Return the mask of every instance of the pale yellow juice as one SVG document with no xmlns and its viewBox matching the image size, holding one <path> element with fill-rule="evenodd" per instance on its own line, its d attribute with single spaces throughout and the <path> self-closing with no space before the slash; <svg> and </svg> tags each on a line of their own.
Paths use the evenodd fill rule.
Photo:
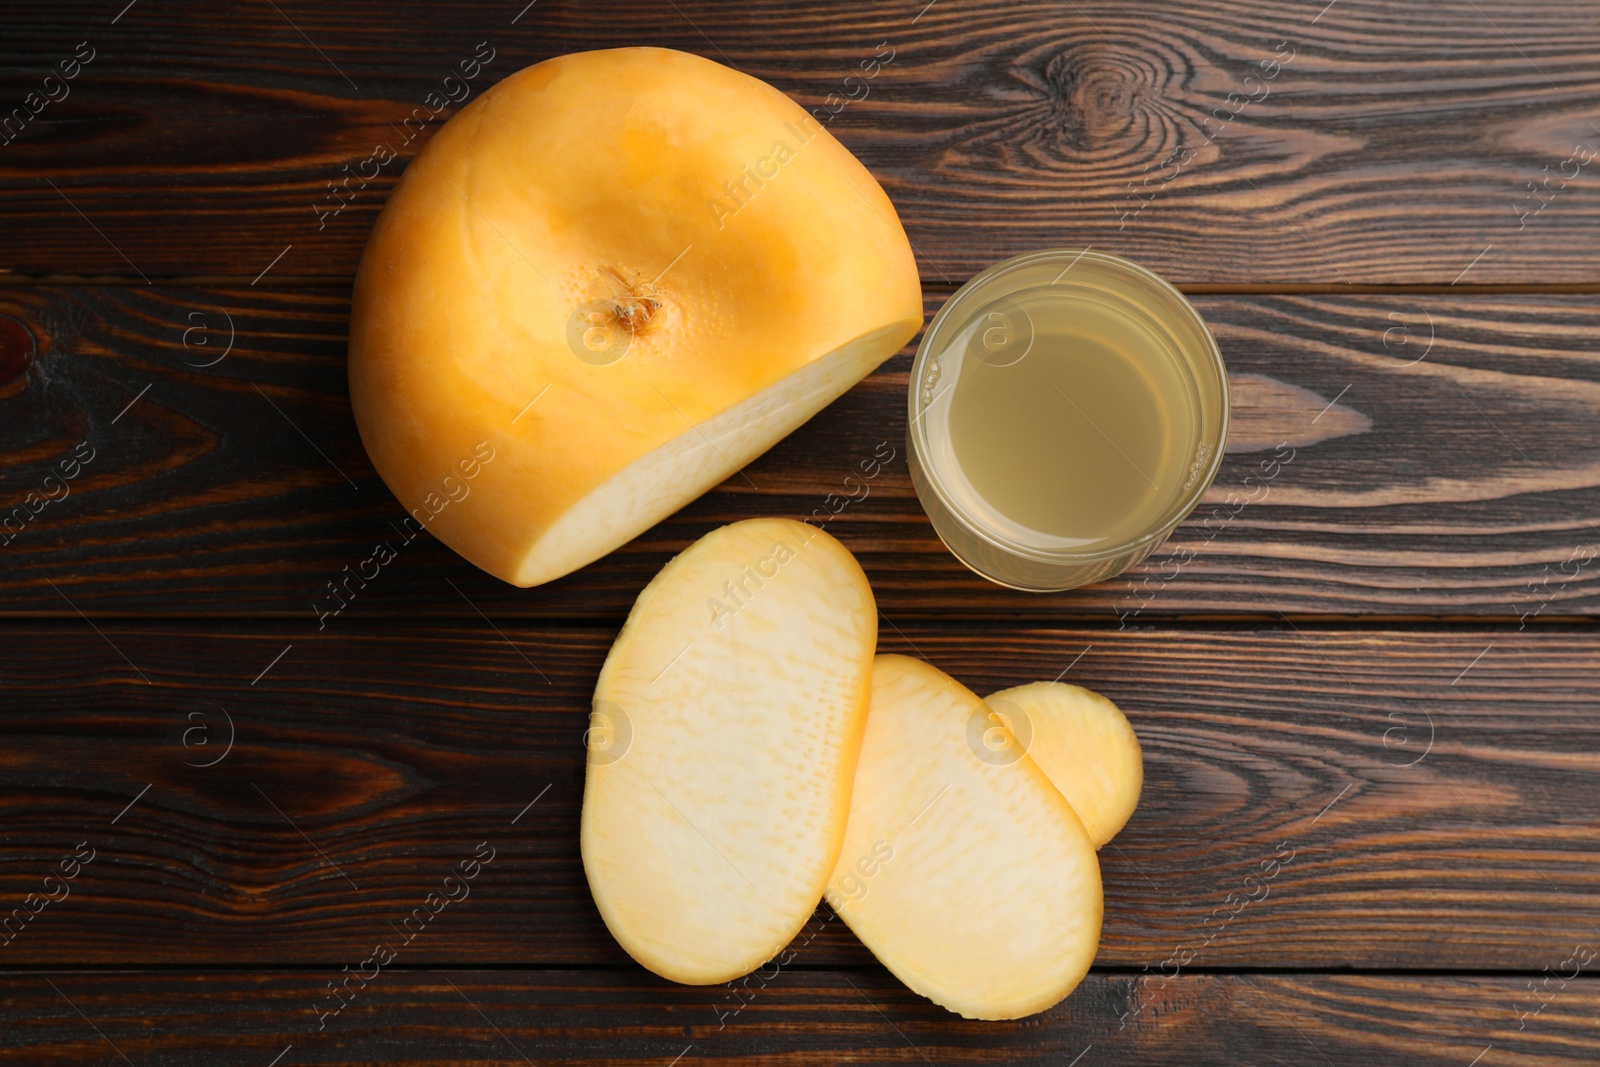
<svg viewBox="0 0 1600 1067">
<path fill-rule="evenodd" d="M 1226 382 L 1214 341 L 1183 298 L 1148 273 L 1112 257 L 1098 256 L 1000 276 L 967 298 L 953 297 L 918 356 L 911 407 L 913 471 L 918 490 L 939 534 L 959 557 L 988 577 L 1024 588 L 1063 588 L 1108 576 L 1148 552 L 1192 506 L 1211 478 L 1226 430 Z"/>
<path fill-rule="evenodd" d="M 1178 367 L 1145 332 L 1093 300 L 1067 299 L 1049 289 L 1018 294 L 1000 314 L 1024 313 L 1033 326 L 1030 350 L 1014 363 L 988 357 L 979 333 L 974 352 L 960 360 L 947 417 L 952 454 L 973 508 L 990 522 L 1082 549 L 1120 544 L 1156 523 L 1181 493 L 1190 463 L 1194 420 Z"/>
</svg>

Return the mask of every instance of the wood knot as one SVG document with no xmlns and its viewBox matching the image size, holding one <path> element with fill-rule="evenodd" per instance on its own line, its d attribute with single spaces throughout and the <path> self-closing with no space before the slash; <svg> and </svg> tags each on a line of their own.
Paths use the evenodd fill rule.
<svg viewBox="0 0 1600 1067">
<path fill-rule="evenodd" d="M 1109 45 L 1086 43 L 1050 57 L 1040 74 L 1040 83 L 1056 116 L 1061 137 L 1075 149 L 1089 150 L 1120 140 L 1134 125 L 1147 82 L 1142 72 Z"/>
<path fill-rule="evenodd" d="M 25 374 L 33 362 L 37 353 L 37 346 L 33 334 L 25 324 L 10 316 L 0 315 L 0 387 L 8 385 Z"/>
<path fill-rule="evenodd" d="M 1087 27 L 1067 39 L 1045 42 L 1009 60 L 1011 78 L 1025 86 L 1029 99 L 1025 107 L 1008 106 L 1008 120 L 984 133 L 983 142 L 1002 142 L 1010 168 L 1022 160 L 1047 171 L 1086 165 L 1113 170 L 1137 167 L 1146 160 L 1163 158 L 1178 143 L 1182 121 L 1173 104 L 1173 87 L 1181 82 L 1187 61 L 1170 44 L 1134 26 L 1107 24 L 1102 27 L 1104 34 Z"/>
</svg>

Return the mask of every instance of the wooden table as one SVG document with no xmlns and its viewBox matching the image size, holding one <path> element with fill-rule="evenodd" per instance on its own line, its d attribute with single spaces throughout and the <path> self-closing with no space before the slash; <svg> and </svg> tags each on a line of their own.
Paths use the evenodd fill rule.
<svg viewBox="0 0 1600 1067">
<path fill-rule="evenodd" d="M 1600 604 L 1600 162 L 1600 15 L 1588 0 L 1442 4 L 972 0 L 489 4 L 289 0 L 232 7 L 111 0 L 98 4 L 7 4 L 0 24 L 0 405 L 0 506 L 18 520 L 0 535 L 0 890 L 13 916 L 0 957 L 0 1062 L 33 1064 L 816 1063 L 1527 1064 L 1591 1058 L 1600 1039 L 1600 641 L 1589 623 Z M 1184 287 L 1213 327 L 1233 374 L 1235 430 L 1216 486 L 1166 550 L 1123 579 L 1062 596 L 1015 595 L 966 573 L 933 536 L 909 485 L 903 450 L 908 349 L 744 472 L 608 558 L 546 588 L 513 590 L 422 537 L 322 626 L 311 607 L 403 514 L 367 461 L 351 421 L 344 371 L 349 280 L 374 218 L 405 161 L 454 109 L 431 111 L 460 61 L 492 53 L 468 93 L 564 51 L 634 43 L 672 45 L 736 65 L 823 112 L 896 202 L 918 253 L 931 312 L 977 269 L 1025 249 L 1086 245 L 1138 259 Z M 860 557 L 880 600 L 884 650 L 917 650 L 979 692 L 1064 672 L 1126 708 L 1143 742 L 1148 776 L 1140 811 L 1102 859 L 1107 912 L 1098 965 L 1074 996 L 1043 1015 L 1012 1023 L 964 1022 L 905 990 L 822 908 L 786 968 L 728 989 L 673 986 L 632 964 L 607 934 L 588 895 L 576 845 L 588 693 L 618 624 L 649 575 L 702 532 L 742 516 L 808 516 L 883 441 L 899 458 L 828 526 Z M 471 889 L 338 1011 L 330 990 L 437 887 L 446 868 L 486 847 L 495 856 Z M 382 142 L 403 144 L 400 159 L 347 184 Z M 885 48 L 893 55 L 867 80 L 858 64 Z M 1244 881 L 1275 856 L 1275 878 Z"/>
</svg>

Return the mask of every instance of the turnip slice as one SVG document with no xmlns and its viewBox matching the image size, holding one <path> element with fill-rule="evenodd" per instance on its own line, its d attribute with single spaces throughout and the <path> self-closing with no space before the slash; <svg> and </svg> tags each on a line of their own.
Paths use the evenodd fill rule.
<svg viewBox="0 0 1600 1067">
<path fill-rule="evenodd" d="M 780 952 L 812 914 L 839 853 L 866 713 L 877 616 L 867 579 L 851 554 L 829 534 L 787 519 L 753 519 L 714 530 L 672 560 L 641 594 L 606 661 L 595 690 L 581 831 L 584 866 L 596 904 L 612 935 L 638 962 L 668 979 L 691 984 L 719 983 L 746 974 Z"/>
<path fill-rule="evenodd" d="M 845 842 L 826 893 L 830 904 L 885 966 L 913 990 L 970 1019 L 1011 1019 L 1042 1011 L 1066 996 L 1082 979 L 1096 953 L 1104 905 L 1095 848 L 1078 816 L 1035 763 L 1020 751 L 998 758 L 974 739 L 993 726 L 987 706 L 968 689 L 921 660 L 883 654 L 873 664 L 871 704 L 856 775 Z"/>
<path fill-rule="evenodd" d="M 985 701 L 1079 815 L 1097 849 L 1112 839 L 1124 826 L 1136 808 L 1142 790 L 1143 774 L 1141 747 L 1131 725 L 1115 703 L 1093 691 L 1066 683 L 1036 682 L 994 693 Z"/>
</svg>

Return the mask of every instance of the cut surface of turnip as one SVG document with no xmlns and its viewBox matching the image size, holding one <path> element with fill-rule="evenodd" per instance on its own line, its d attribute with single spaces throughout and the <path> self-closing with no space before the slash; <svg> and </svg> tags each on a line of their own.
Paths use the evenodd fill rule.
<svg viewBox="0 0 1600 1067">
<path fill-rule="evenodd" d="M 1097 951 L 1103 907 L 1098 860 L 1086 830 L 1065 799 L 1027 755 L 995 760 L 972 739 L 986 728 L 990 710 L 975 694 L 921 660 L 881 654 L 873 665 L 871 700 L 842 851 L 828 885 L 827 900 L 869 949 L 909 988 L 970 1019 L 1012 1019 L 1042 1011 L 1065 997 L 1081 981 Z"/>
<path fill-rule="evenodd" d="M 865 717 L 877 615 L 868 582 L 852 555 L 829 534 L 788 519 L 751 519 L 715 530 L 675 557 L 643 591 L 606 660 L 594 694 L 581 829 L 583 863 L 598 910 L 617 941 L 642 965 L 674 981 L 695 984 L 722 982 L 744 975 L 779 953 L 813 913 L 841 846 Z"/>
</svg>

